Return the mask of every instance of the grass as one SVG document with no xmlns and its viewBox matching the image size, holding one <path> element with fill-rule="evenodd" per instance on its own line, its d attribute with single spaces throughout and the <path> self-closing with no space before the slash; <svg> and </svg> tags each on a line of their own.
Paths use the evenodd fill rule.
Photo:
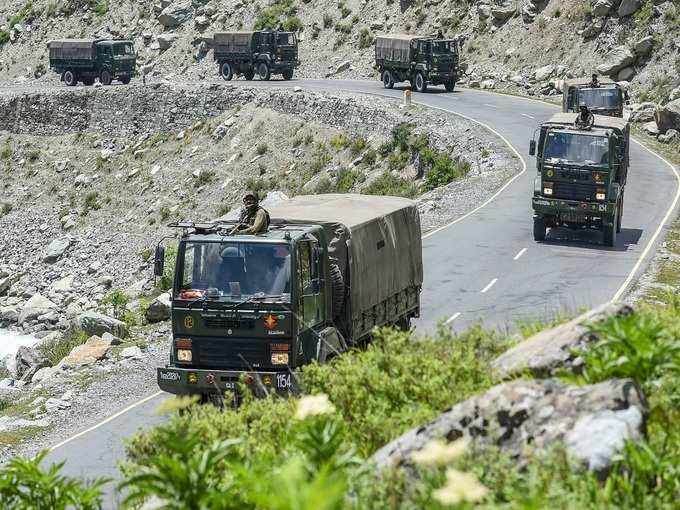
<svg viewBox="0 0 680 510">
<path fill-rule="evenodd" d="M 303 26 L 300 20 L 297 16 L 297 8 L 293 0 L 276 0 L 268 6 L 262 9 L 257 13 L 254 25 L 254 30 L 260 30 L 264 29 L 275 30 L 282 22 L 286 30 L 298 29 Z"/>
<path fill-rule="evenodd" d="M 362 189 L 362 193 L 373 195 L 398 196 L 409 198 L 415 198 L 419 193 L 418 186 L 413 182 L 396 175 L 390 172 L 384 172 L 367 186 Z"/>
<path fill-rule="evenodd" d="M 0 217 L 4 216 L 10 213 L 11 212 L 13 208 L 12 204 L 6 202 L 2 202 L 1 204 L 0 202 Z"/>
<path fill-rule="evenodd" d="M 88 193 L 87 193 L 83 199 L 83 210 L 82 215 L 86 215 L 92 210 L 98 210 L 101 208 L 101 204 L 99 200 L 99 196 L 97 192 L 93 191 Z"/>
<path fill-rule="evenodd" d="M 38 348 L 39 353 L 46 358 L 51 366 L 56 366 L 64 358 L 76 347 L 86 342 L 88 338 L 87 334 L 81 331 L 73 331 L 68 333 L 61 339 L 53 340 L 45 342 L 41 342 Z"/>
</svg>

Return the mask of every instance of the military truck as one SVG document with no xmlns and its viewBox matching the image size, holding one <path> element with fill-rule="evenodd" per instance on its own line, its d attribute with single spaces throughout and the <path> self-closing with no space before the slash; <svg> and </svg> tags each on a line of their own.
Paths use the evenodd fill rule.
<svg viewBox="0 0 680 510">
<path fill-rule="evenodd" d="M 67 40 L 54 40 L 48 42 L 50 68 L 61 75 L 61 79 L 67 86 L 75 86 L 79 81 L 86 85 L 93 85 L 97 77 L 103 85 L 110 85 L 114 79 L 128 85 L 135 74 L 136 64 L 136 56 L 132 41 L 124 40 L 84 39 L 69 39 Z"/>
<path fill-rule="evenodd" d="M 628 123 L 620 118 L 596 115 L 592 115 L 592 125 L 579 127 L 576 123 L 577 113 L 558 113 L 540 127 L 538 145 L 535 139 L 530 141 L 529 155 L 536 155 L 538 172 L 534 182 L 533 205 L 533 231 L 535 241 L 543 241 L 546 236 L 546 229 L 552 227 L 585 228 L 602 230 L 605 246 L 615 246 L 617 233 L 621 230 L 624 201 L 624 194 L 629 163 L 630 136 Z"/>
<path fill-rule="evenodd" d="M 395 83 L 406 81 L 418 92 L 426 92 L 429 85 L 444 85 L 446 90 L 450 92 L 454 90 L 458 77 L 458 66 L 459 60 L 458 41 L 451 39 L 436 39 L 428 36 L 406 35 L 385 35 L 376 37 L 375 48 L 375 62 L 380 74 L 380 78 L 385 88 L 392 89 Z"/>
<path fill-rule="evenodd" d="M 571 112 L 578 113 L 581 104 L 585 104 L 591 112 L 595 114 L 619 117 L 623 117 L 623 106 L 627 97 L 627 93 L 623 91 L 619 84 L 607 78 L 599 79 L 594 83 L 592 79 L 582 79 L 565 80 L 563 87 L 563 112 Z"/>
<path fill-rule="evenodd" d="M 218 62 L 220 75 L 227 81 L 231 80 L 234 75 L 242 75 L 248 80 L 252 80 L 256 73 L 261 80 L 269 80 L 271 75 L 280 74 L 286 80 L 292 80 L 294 69 L 299 66 L 298 53 L 298 41 L 295 32 L 285 32 L 254 31 L 250 32 L 220 32 L 214 34 L 213 39 L 214 60 Z"/>
<path fill-rule="evenodd" d="M 157 370 L 157 381 L 162 390 L 175 394 L 198 394 L 205 401 L 219 399 L 226 392 L 238 400 L 237 384 L 243 377 L 256 396 L 296 391 L 295 369 L 313 361 L 322 362 L 368 340 L 374 327 L 388 325 L 407 329 L 412 318 L 419 316 L 419 297 L 423 278 L 420 221 L 415 203 L 404 198 L 330 194 L 317 196 L 300 196 L 269 209 L 271 224 L 267 232 L 255 235 L 230 235 L 236 223 L 223 220 L 202 224 L 188 222 L 171 224 L 182 231 L 178 244 L 172 295 L 172 340 L 169 364 Z M 163 274 L 164 248 L 160 243 L 155 252 L 155 275 Z"/>
</svg>

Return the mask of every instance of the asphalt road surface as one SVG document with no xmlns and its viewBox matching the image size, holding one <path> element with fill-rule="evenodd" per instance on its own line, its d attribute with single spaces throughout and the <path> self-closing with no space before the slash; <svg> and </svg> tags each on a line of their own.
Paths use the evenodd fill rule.
<svg viewBox="0 0 680 510">
<path fill-rule="evenodd" d="M 538 125 L 556 112 L 557 108 L 538 101 L 465 89 L 447 93 L 438 87 L 425 94 L 413 94 L 414 102 L 466 116 L 483 124 L 505 139 L 521 158 L 526 168 L 487 202 L 447 226 L 427 234 L 423 243 L 425 275 L 420 319 L 415 323 L 419 332 L 431 332 L 441 320 L 458 331 L 478 322 L 490 327 L 509 328 L 513 323 L 599 305 L 621 296 L 644 268 L 653 254 L 663 228 L 674 217 L 678 198 L 680 177 L 670 165 L 635 142 L 630 149 L 630 166 L 621 232 L 614 247 L 603 247 L 600 232 L 550 230 L 546 242 L 537 243 L 533 241 L 531 201 L 536 164 L 527 153 L 529 141 Z M 66 461 L 64 473 L 92 478 L 96 476 L 117 477 L 116 463 L 123 459 L 122 439 L 138 429 L 160 421 L 151 411 L 164 396 L 160 394 L 54 449 L 48 461 Z M 235 81 L 231 83 L 366 93 L 402 98 L 402 89 L 384 90 L 379 82 L 301 80 L 292 82 L 274 81 L 266 83 Z M 107 506 L 115 507 L 116 497 L 109 492 Z"/>
</svg>

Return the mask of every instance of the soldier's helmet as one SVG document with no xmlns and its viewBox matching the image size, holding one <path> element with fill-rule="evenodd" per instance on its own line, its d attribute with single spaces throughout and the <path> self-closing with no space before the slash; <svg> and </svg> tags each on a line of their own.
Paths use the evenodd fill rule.
<svg viewBox="0 0 680 510">
<path fill-rule="evenodd" d="M 258 194 L 252 191 L 248 191 L 244 194 L 243 199 L 244 203 L 246 200 L 246 199 L 251 198 L 256 202 L 254 203 L 259 203 L 259 199 Z"/>
</svg>

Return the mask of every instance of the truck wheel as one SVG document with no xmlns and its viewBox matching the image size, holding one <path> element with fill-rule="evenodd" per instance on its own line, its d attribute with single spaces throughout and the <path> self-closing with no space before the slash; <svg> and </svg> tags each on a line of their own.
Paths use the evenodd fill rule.
<svg viewBox="0 0 680 510">
<path fill-rule="evenodd" d="M 382 79 L 384 87 L 384 88 L 388 89 L 392 89 L 394 86 L 394 79 L 392 74 L 390 70 L 385 70 L 383 73 Z"/>
<path fill-rule="evenodd" d="M 255 74 L 252 68 L 253 67 L 251 67 L 243 73 L 244 76 L 247 81 L 249 81 L 253 80 Z"/>
<path fill-rule="evenodd" d="M 533 233 L 535 241 L 544 241 L 546 236 L 546 223 L 545 218 L 534 218 L 533 223 Z"/>
<path fill-rule="evenodd" d="M 453 79 L 445 83 L 445 88 L 447 92 L 451 92 L 454 90 L 456 81 Z"/>
<path fill-rule="evenodd" d="M 220 73 L 222 77 L 225 81 L 229 81 L 232 79 L 233 75 L 233 70 L 231 64 L 227 62 L 224 62 L 220 67 Z"/>
<path fill-rule="evenodd" d="M 617 233 L 621 233 L 621 229 L 623 210 L 623 203 L 624 205 L 623 199 L 623 195 L 620 202 L 617 213 Z"/>
<path fill-rule="evenodd" d="M 269 80 L 271 76 L 271 72 L 269 66 L 264 62 L 263 62 L 258 65 L 258 75 L 261 81 L 267 81 Z"/>
<path fill-rule="evenodd" d="M 616 215 L 614 218 L 614 226 L 607 226 L 607 225 L 603 227 L 603 237 L 604 245 L 611 247 L 615 246 L 618 229 L 617 224 L 616 226 L 618 217 Z"/>
<path fill-rule="evenodd" d="M 64 72 L 63 79 L 64 83 L 68 86 L 76 86 L 77 84 L 77 79 L 74 72 L 73 72 L 69 70 Z"/>
<path fill-rule="evenodd" d="M 422 72 L 418 72 L 416 75 L 415 80 L 415 88 L 417 92 L 422 93 L 426 92 L 427 90 L 427 82 Z"/>
<path fill-rule="evenodd" d="M 293 70 L 291 69 L 287 69 L 282 72 L 283 79 L 286 80 L 291 80 L 293 77 Z"/>
<path fill-rule="evenodd" d="M 128 85 L 131 81 L 131 77 L 129 76 L 124 76 L 126 77 L 122 77 L 120 80 L 124 85 Z"/>
<path fill-rule="evenodd" d="M 110 72 L 106 69 L 105 69 L 101 71 L 99 79 L 101 84 L 106 86 L 110 85 L 112 81 L 112 77 Z"/>
<path fill-rule="evenodd" d="M 331 263 L 329 269 L 329 273 L 331 281 L 333 296 L 332 295 L 333 302 L 332 311 L 334 320 L 341 314 L 344 304 L 345 288 L 343 276 L 338 265 L 334 263 Z"/>
</svg>

